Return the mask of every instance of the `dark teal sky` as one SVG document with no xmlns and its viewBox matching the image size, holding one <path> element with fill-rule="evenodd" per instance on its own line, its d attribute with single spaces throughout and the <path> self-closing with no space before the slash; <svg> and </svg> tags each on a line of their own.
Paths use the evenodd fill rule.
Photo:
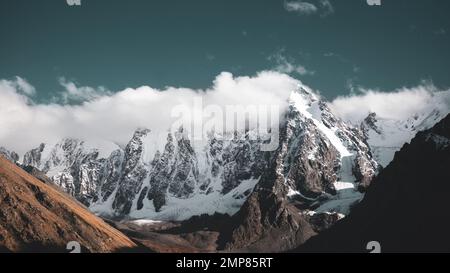
<svg viewBox="0 0 450 273">
<path fill-rule="evenodd" d="M 69 7 L 64 0 L 0 0 L 0 78 L 8 79 L 17 75 L 27 79 L 38 91 L 36 100 L 45 101 L 62 89 L 57 78 L 64 77 L 86 86 L 104 86 L 112 90 L 148 85 L 159 88 L 169 85 L 196 88 L 208 88 L 217 74 L 223 71 L 229 71 L 236 75 L 253 75 L 258 71 L 275 67 L 274 59 L 268 60 L 269 56 L 280 53 L 291 62 L 316 72 L 314 75 L 292 75 L 319 90 L 329 99 L 349 92 L 347 85 L 350 82 L 370 88 L 389 90 L 399 87 L 417 85 L 422 80 L 430 80 L 441 88 L 450 87 L 450 15 L 450 0 L 383 0 L 380 7 L 369 7 L 364 0 L 330 0 L 335 12 L 325 17 L 318 14 L 305 16 L 285 9 L 282 0 L 83 0 L 81 7 Z"/>
</svg>

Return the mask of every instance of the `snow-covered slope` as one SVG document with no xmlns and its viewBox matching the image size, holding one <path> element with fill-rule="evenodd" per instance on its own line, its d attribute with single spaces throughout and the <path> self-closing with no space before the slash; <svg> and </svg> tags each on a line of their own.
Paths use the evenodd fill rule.
<svg viewBox="0 0 450 273">
<path fill-rule="evenodd" d="M 430 108 L 425 111 L 417 113 L 405 120 L 389 119 L 377 117 L 376 113 L 371 113 L 361 124 L 361 128 L 365 133 L 375 159 L 385 168 L 394 158 L 395 152 L 399 151 L 404 144 L 410 142 L 418 132 L 429 129 L 442 119 L 449 113 L 449 109 L 445 107 L 439 107 L 438 102 L 435 108 Z"/>
<path fill-rule="evenodd" d="M 151 129 L 138 129 L 124 148 L 111 143 L 102 144 L 102 149 L 98 149 L 87 141 L 65 139 L 54 145 L 44 144 L 24 155 L 23 163 L 40 169 L 65 190 L 87 205 L 96 213 L 113 216 L 159 220 L 183 220 L 195 215 L 221 213 L 233 214 L 237 212 L 263 176 L 274 167 L 269 164 L 274 158 L 282 157 L 281 161 L 275 168 L 284 178 L 288 193 L 286 197 L 294 202 L 302 202 L 305 210 L 311 213 L 322 212 L 335 212 L 347 214 L 351 205 L 363 198 L 358 188 L 368 186 L 378 167 L 372 157 L 361 130 L 348 125 L 334 115 L 323 101 L 305 86 L 298 86 L 289 99 L 289 106 L 280 125 L 282 129 L 279 148 L 275 151 L 265 153 L 260 147 L 263 142 L 249 137 L 252 131 L 237 132 L 232 139 L 211 133 L 206 141 L 192 142 L 183 135 L 183 128 L 174 133 L 152 131 Z"/>
</svg>

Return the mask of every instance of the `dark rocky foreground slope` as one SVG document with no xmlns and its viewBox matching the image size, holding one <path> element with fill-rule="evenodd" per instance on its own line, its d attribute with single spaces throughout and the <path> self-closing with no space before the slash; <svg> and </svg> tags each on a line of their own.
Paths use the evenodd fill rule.
<svg viewBox="0 0 450 273">
<path fill-rule="evenodd" d="M 68 242 L 75 241 L 79 242 L 84 252 L 113 252 L 136 248 L 136 244 L 120 232 L 107 224 L 102 220 L 91 213 L 76 201 L 64 193 L 34 177 L 0 155 L 0 252 L 69 252 L 66 249 Z"/>
<path fill-rule="evenodd" d="M 355 207 L 350 216 L 338 223 L 330 229 L 313 238 L 297 250 L 301 252 L 367 252 L 366 247 L 369 241 L 376 241 L 380 243 L 382 252 L 450 252 L 450 220 L 448 212 L 449 208 L 450 184 L 450 115 L 430 129 L 419 133 L 410 144 L 406 144 L 396 155 L 392 163 L 380 173 L 370 187 L 363 201 Z"/>
</svg>

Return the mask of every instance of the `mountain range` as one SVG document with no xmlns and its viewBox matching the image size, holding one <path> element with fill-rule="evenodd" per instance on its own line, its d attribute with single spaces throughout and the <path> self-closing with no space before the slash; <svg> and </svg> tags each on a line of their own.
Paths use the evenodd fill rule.
<svg viewBox="0 0 450 273">
<path fill-rule="evenodd" d="M 212 132 L 205 141 L 195 142 L 184 137 L 183 128 L 171 133 L 154 131 L 150 128 L 140 128 L 135 131 L 130 141 L 123 146 L 112 143 L 97 148 L 87 140 L 66 138 L 55 144 L 44 143 L 21 156 L 0 147 L 0 154 L 46 182 L 50 182 L 80 202 L 92 212 L 104 218 L 122 222 L 143 219 L 157 221 L 182 223 L 178 229 L 185 230 L 192 226 L 216 230 L 217 235 L 209 234 L 208 240 L 217 240 L 216 249 L 250 251 L 282 251 L 294 249 L 319 233 L 318 239 L 336 224 L 346 223 L 342 219 L 367 202 L 359 204 L 367 191 L 371 192 L 389 171 L 399 156 L 390 164 L 395 154 L 420 131 L 428 130 L 448 114 L 448 110 L 436 109 L 419 113 L 405 120 L 397 121 L 381 118 L 375 113 L 368 113 L 368 117 L 358 124 L 350 124 L 334 115 L 327 103 L 306 87 L 301 86 L 289 97 L 289 104 L 280 124 L 279 147 L 273 151 L 261 151 L 260 146 L 264 143 L 249 136 L 256 133 L 250 130 L 236 132 L 231 139 Z M 438 134 L 437 139 L 449 136 Z M 125 226 L 129 236 L 130 226 Z M 219 228 L 217 223 L 226 223 Z"/>
<path fill-rule="evenodd" d="M 351 204 L 362 197 L 357 187 L 366 187 L 377 171 L 379 165 L 373 159 L 366 141 L 363 130 L 350 126 L 333 115 L 325 103 L 307 89 L 301 88 L 291 94 L 290 103 L 283 122 L 279 148 L 272 152 L 260 151 L 261 141 L 250 140 L 251 131 L 237 132 L 231 140 L 217 134 L 211 134 L 207 140 L 195 143 L 183 137 L 182 132 L 162 134 L 146 128 L 136 130 L 128 144 L 109 151 L 97 149 L 84 140 L 64 139 L 54 145 L 42 144 L 24 155 L 21 164 L 39 169 L 60 187 L 98 214 L 111 217 L 147 218 L 157 220 L 185 220 L 195 215 L 220 213 L 232 215 L 236 213 L 266 173 L 276 168 L 285 181 L 286 197 L 305 203 L 305 207 L 311 211 L 347 213 Z M 273 160 L 280 160 L 276 166 L 272 166 Z"/>
</svg>

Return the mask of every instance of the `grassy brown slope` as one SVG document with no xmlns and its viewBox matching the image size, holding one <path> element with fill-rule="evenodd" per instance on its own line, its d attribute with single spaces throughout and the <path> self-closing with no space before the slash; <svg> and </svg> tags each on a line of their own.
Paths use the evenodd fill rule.
<svg viewBox="0 0 450 273">
<path fill-rule="evenodd" d="M 73 241 L 79 242 L 85 251 L 94 252 L 113 252 L 137 247 L 129 238 L 94 215 L 65 194 L 48 185 L 43 183 L 20 168 L 0 156 L 0 251 L 25 252 L 55 252 L 64 251 L 68 242 Z"/>
</svg>

